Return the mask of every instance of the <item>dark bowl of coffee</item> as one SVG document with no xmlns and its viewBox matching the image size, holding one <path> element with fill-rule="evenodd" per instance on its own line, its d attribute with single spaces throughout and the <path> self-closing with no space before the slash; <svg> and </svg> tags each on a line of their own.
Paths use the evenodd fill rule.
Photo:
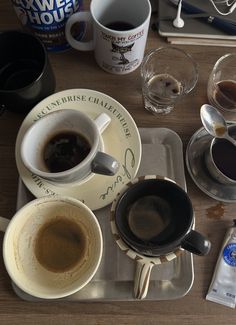
<svg viewBox="0 0 236 325">
<path fill-rule="evenodd" d="M 50 95 L 54 92 L 56 83 L 54 74 L 45 48 L 42 42 L 35 36 L 26 32 L 17 30 L 1 31 L 0 34 L 0 44 L 1 48 L 0 57 L 0 106 L 2 110 L 11 110 L 18 113 L 27 113 L 38 103 L 43 99 Z"/>
<path fill-rule="evenodd" d="M 199 233 L 192 229 L 194 222 L 194 213 L 191 201 L 186 192 L 174 182 L 166 178 L 159 176 L 144 176 L 127 185 L 127 186 L 114 202 L 112 208 L 111 217 L 115 222 L 118 231 L 123 240 L 133 249 L 144 255 L 151 256 L 160 256 L 165 255 L 174 251 L 178 248 L 182 248 L 199 255 L 205 255 L 209 252 L 210 244 L 208 240 Z"/>
<path fill-rule="evenodd" d="M 236 147 L 232 143 L 225 139 L 213 138 L 209 146 L 205 152 L 204 156 L 207 169 L 211 176 L 220 183 L 225 184 L 232 185 L 236 185 Z M 236 125 L 229 126 L 229 133 L 232 137 L 236 139 Z"/>
</svg>

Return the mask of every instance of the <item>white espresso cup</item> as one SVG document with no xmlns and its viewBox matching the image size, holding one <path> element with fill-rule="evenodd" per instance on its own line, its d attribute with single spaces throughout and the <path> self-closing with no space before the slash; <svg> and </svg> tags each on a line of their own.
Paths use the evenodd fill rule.
<svg viewBox="0 0 236 325">
<path fill-rule="evenodd" d="M 92 0 L 90 6 L 90 12 L 79 12 L 70 16 L 66 24 L 66 37 L 69 44 L 74 48 L 78 50 L 85 51 L 94 50 L 96 60 L 99 66 L 106 71 L 116 74 L 126 74 L 132 72 L 141 64 L 144 54 L 151 14 L 151 6 L 149 0 L 100 0 Z M 71 31 L 72 26 L 79 22 L 86 22 L 93 25 L 93 35 L 91 40 L 87 42 L 78 41 L 72 36 Z"/>
<path fill-rule="evenodd" d="M 117 160 L 111 156 L 101 151 L 102 145 L 101 134 L 109 124 L 111 120 L 107 114 L 103 113 L 93 120 L 85 114 L 77 110 L 69 109 L 61 109 L 48 114 L 37 121 L 26 131 L 22 141 L 20 151 L 22 160 L 24 164 L 32 173 L 50 181 L 57 183 L 68 183 L 86 180 L 90 176 L 94 173 L 111 176 L 115 174 L 119 168 L 119 164 Z"/>
<path fill-rule="evenodd" d="M 47 299 L 53 299 L 65 297 L 74 293 L 83 288 L 92 278 L 95 274 L 100 264 L 103 250 L 103 239 L 101 229 L 96 217 L 90 209 L 80 201 L 73 198 L 54 196 L 49 196 L 33 200 L 18 210 L 11 220 L 0 217 L 0 231 L 5 231 L 3 242 L 3 256 L 5 265 L 8 273 L 14 283 L 23 291 L 35 297 Z"/>
</svg>

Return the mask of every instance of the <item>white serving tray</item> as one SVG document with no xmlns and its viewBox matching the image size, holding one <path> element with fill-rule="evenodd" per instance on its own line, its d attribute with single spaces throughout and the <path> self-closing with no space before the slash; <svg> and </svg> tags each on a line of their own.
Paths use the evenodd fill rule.
<svg viewBox="0 0 236 325">
<path fill-rule="evenodd" d="M 133 296 L 133 280 L 135 269 L 135 263 L 121 251 L 116 244 L 111 233 L 109 219 L 110 205 L 95 212 L 101 226 L 104 239 L 104 251 L 101 264 L 96 274 L 90 283 L 81 290 L 74 294 L 62 299 L 66 301 L 119 301 L 136 300 Z M 139 131 L 141 136 L 143 153 L 138 176 L 148 174 L 152 175 L 157 174 L 168 177 L 175 180 L 180 186 L 186 190 L 183 157 L 182 142 L 180 138 L 174 131 L 164 128 L 140 128 Z M 152 269 L 150 285 L 148 293 L 145 300 L 168 300 L 180 298 L 187 294 L 191 288 L 194 279 L 193 262 L 193 258 L 191 253 L 184 251 L 181 255 L 172 261 L 157 266 Z M 18 193 L 17 208 L 18 209 L 33 198 L 20 180 Z M 13 287 L 17 295 L 24 300 L 31 301 L 38 301 L 43 300 L 31 296 L 22 291 L 13 283 Z"/>
</svg>

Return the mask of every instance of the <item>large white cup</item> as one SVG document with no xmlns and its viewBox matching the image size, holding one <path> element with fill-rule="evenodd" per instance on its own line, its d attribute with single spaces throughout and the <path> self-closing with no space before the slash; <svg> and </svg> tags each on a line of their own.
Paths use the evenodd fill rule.
<svg viewBox="0 0 236 325">
<path fill-rule="evenodd" d="M 48 196 L 39 199 L 33 200 L 18 211 L 10 221 L 4 218 L 0 217 L 0 230 L 5 232 L 3 243 L 3 255 L 4 261 L 8 274 L 16 285 L 25 292 L 36 297 L 47 299 L 61 298 L 70 295 L 83 288 L 92 278 L 96 272 L 100 264 L 103 248 L 103 242 L 102 233 L 98 222 L 92 211 L 85 205 L 81 202 L 75 199 L 67 197 L 52 197 Z M 43 227 L 55 221 L 62 222 L 62 218 L 68 222 L 72 222 L 73 228 L 79 227 L 83 235 L 84 241 L 83 255 L 76 262 L 73 266 L 61 272 L 56 272 L 47 268 L 38 261 L 36 251 L 38 234 Z M 58 249 L 62 261 L 68 257 L 70 245 L 70 240 L 74 236 L 73 231 L 70 235 L 65 226 L 60 232 L 53 233 L 58 240 L 62 240 L 60 244 L 55 245 Z M 52 244 L 49 240 L 45 250 L 45 241 L 42 248 L 42 253 L 47 252 L 49 258 Z M 51 256 L 50 264 L 55 262 L 53 256 L 58 255 L 55 251 Z M 78 245 L 82 242 L 78 240 Z"/>
<path fill-rule="evenodd" d="M 66 24 L 66 37 L 69 44 L 74 48 L 78 50 L 85 51 L 94 50 L 96 60 L 99 66 L 106 71 L 116 74 L 126 74 L 135 70 L 141 64 L 144 54 L 151 13 L 151 6 L 149 0 L 92 0 L 90 7 L 90 12 L 79 12 L 70 16 Z M 93 25 L 93 35 L 92 40 L 85 42 L 77 41 L 71 34 L 71 27 L 78 22 L 86 22 Z"/>
</svg>

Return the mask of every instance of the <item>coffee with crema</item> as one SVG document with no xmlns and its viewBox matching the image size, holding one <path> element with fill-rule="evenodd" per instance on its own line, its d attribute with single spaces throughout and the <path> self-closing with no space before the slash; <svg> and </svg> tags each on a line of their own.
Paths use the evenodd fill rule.
<svg viewBox="0 0 236 325">
<path fill-rule="evenodd" d="M 37 234 L 35 241 L 35 255 L 40 265 L 50 271 L 58 273 L 68 271 L 75 267 L 79 263 L 86 257 L 86 255 L 88 244 L 88 239 L 82 227 L 77 223 L 63 216 L 57 216 L 42 225 Z"/>
</svg>

